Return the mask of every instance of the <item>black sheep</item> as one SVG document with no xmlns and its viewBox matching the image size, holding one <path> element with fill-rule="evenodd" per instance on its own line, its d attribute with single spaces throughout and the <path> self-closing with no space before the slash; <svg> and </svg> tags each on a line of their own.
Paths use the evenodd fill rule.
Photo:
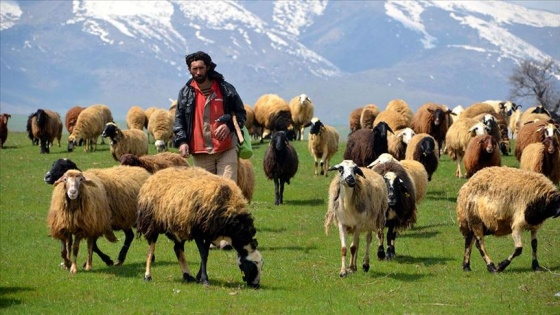
<svg viewBox="0 0 560 315">
<path fill-rule="evenodd" d="M 381 120 L 373 129 L 359 129 L 351 133 L 348 137 L 346 148 L 344 155 L 344 160 L 351 160 L 359 166 L 362 167 L 366 167 L 378 158 L 382 153 L 388 153 L 388 149 L 387 132 L 393 132 L 387 123 Z"/>
<path fill-rule="evenodd" d="M 265 153 L 263 164 L 264 172 L 268 179 L 273 179 L 275 186 L 275 205 L 283 204 L 284 183 L 290 184 L 290 180 L 297 172 L 299 162 L 296 150 L 289 144 L 286 132 L 282 131 L 279 131 L 273 134 L 270 144 Z"/>
</svg>

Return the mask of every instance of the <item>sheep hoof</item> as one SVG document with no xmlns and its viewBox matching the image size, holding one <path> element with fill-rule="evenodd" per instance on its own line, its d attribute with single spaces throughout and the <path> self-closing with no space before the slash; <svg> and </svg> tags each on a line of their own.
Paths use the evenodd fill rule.
<svg viewBox="0 0 560 315">
<path fill-rule="evenodd" d="M 545 270 L 541 267 L 540 266 L 537 260 L 533 260 L 532 263 L 532 267 L 533 271 L 537 272 L 539 271 L 543 271 Z"/>
<path fill-rule="evenodd" d="M 379 249 L 381 250 L 378 250 L 377 255 L 378 259 L 380 260 L 384 260 L 386 257 L 385 253 L 383 249 Z"/>
<path fill-rule="evenodd" d="M 151 275 L 145 275 L 144 280 L 147 281 L 152 281 L 152 279 Z"/>
<path fill-rule="evenodd" d="M 194 277 L 187 273 L 183 273 L 183 280 L 187 282 L 196 282 L 196 279 Z"/>
<path fill-rule="evenodd" d="M 464 263 L 463 264 L 463 271 L 468 272 L 472 271 L 470 267 L 470 264 Z"/>
<path fill-rule="evenodd" d="M 496 273 L 497 271 L 495 266 L 494 263 L 491 263 L 487 265 L 487 270 L 492 273 Z"/>
<path fill-rule="evenodd" d="M 116 266 L 121 266 L 124 262 L 125 261 L 117 260 L 116 263 L 112 264 L 114 263 L 110 264 Z"/>
<path fill-rule="evenodd" d="M 348 273 L 346 272 L 348 271 L 341 271 L 339 275 L 341 278 L 346 277 Z"/>
<path fill-rule="evenodd" d="M 364 272 L 368 272 L 370 268 L 370 265 L 368 264 L 363 264 L 363 270 Z"/>
<path fill-rule="evenodd" d="M 510 261 L 506 260 L 503 261 L 498 264 L 497 272 L 500 272 L 506 269 L 506 268 L 510 263 Z"/>
</svg>

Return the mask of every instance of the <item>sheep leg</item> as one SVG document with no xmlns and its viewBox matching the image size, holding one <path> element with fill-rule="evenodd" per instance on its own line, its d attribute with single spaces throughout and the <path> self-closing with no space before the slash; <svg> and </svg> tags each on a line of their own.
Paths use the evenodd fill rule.
<svg viewBox="0 0 560 315">
<path fill-rule="evenodd" d="M 280 204 L 283 204 L 283 197 L 285 184 L 285 180 L 284 179 L 280 179 L 280 191 L 279 196 L 280 200 Z"/>
<path fill-rule="evenodd" d="M 280 203 L 280 187 L 279 179 L 276 177 L 274 177 L 275 193 L 275 205 L 279 205 Z"/>
<path fill-rule="evenodd" d="M 500 272 L 506 269 L 507 266 L 511 263 L 512 259 L 518 256 L 522 253 L 522 248 L 521 231 L 520 231 L 516 229 L 512 233 L 512 237 L 514 241 L 515 246 L 515 250 L 514 251 L 509 257 L 498 264 L 498 266 L 497 271 Z"/>
<path fill-rule="evenodd" d="M 394 246 L 396 235 L 395 229 L 394 222 L 392 222 L 388 225 L 387 238 L 387 257 L 385 257 L 389 260 L 393 259 L 396 255 Z"/>
<path fill-rule="evenodd" d="M 150 281 L 152 280 L 151 273 L 151 267 L 154 260 L 153 260 L 155 248 L 155 245 L 157 241 L 158 235 L 153 236 L 155 237 L 150 237 L 146 236 L 146 239 L 147 237 L 149 243 L 149 247 L 147 255 L 146 263 L 145 278 L 144 276 L 145 281 Z"/>
<path fill-rule="evenodd" d="M 114 263 L 112 259 L 107 255 L 101 251 L 97 245 L 96 240 L 95 240 L 93 244 L 93 252 L 97 254 L 107 266 L 112 266 Z M 85 268 L 85 264 L 84 262 L 84 266 Z"/>
<path fill-rule="evenodd" d="M 471 232 L 465 236 L 465 249 L 463 263 L 463 271 L 471 271 L 470 264 L 470 259 L 472 250 L 472 246 L 474 242 L 474 234 L 471 230 Z"/>
<path fill-rule="evenodd" d="M 195 278 L 192 276 L 187 264 L 187 262 L 184 253 L 184 247 L 185 241 L 174 240 L 174 251 L 178 260 L 183 276 L 183 280 L 187 282 L 194 282 Z"/>
<path fill-rule="evenodd" d="M 87 241 L 87 256 L 85 266 L 85 270 L 88 271 L 92 269 L 92 265 L 93 247 L 95 245 L 93 245 L 96 241 L 97 238 L 88 238 Z"/>
<path fill-rule="evenodd" d="M 61 256 L 63 260 L 61 264 L 61 266 L 65 269 L 69 269 L 71 266 L 70 254 L 71 250 L 72 241 L 72 237 L 73 236 L 69 235 L 63 240 L 61 240 Z"/>
<path fill-rule="evenodd" d="M 318 160 L 316 156 L 314 154 L 314 175 L 318 175 Z M 322 171 L 321 172 L 322 174 Z"/>
<path fill-rule="evenodd" d="M 369 271 L 370 267 L 370 253 L 372 238 L 372 231 L 368 231 L 366 234 L 366 242 L 365 255 L 363 260 L 363 264 L 362 266 L 364 271 L 367 272 Z"/>
<path fill-rule="evenodd" d="M 72 258 L 70 270 L 70 273 L 74 274 L 77 273 L 77 263 L 76 263 L 79 250 L 79 244 L 81 240 L 81 237 L 77 236 L 72 246 Z"/>
<path fill-rule="evenodd" d="M 351 272 L 353 272 L 357 271 L 357 256 L 359 245 L 359 241 L 360 231 L 356 229 L 354 229 L 353 236 L 353 240 L 350 246 L 351 256 L 350 264 L 349 268 Z"/>
<path fill-rule="evenodd" d="M 384 242 L 384 237 L 383 230 L 381 229 L 377 231 L 378 247 L 377 256 L 379 260 L 384 260 L 385 258 L 385 253 L 383 244 Z"/>
<path fill-rule="evenodd" d="M 462 159 L 461 160 L 458 156 L 457 161 L 457 166 L 455 174 L 456 177 L 460 178 L 462 177 L 461 166 L 460 167 L 461 163 Z"/>
<path fill-rule="evenodd" d="M 201 260 L 200 268 L 196 278 L 197 281 L 205 285 L 209 285 L 208 277 L 207 272 L 207 262 L 209 254 L 209 250 L 210 242 L 203 239 L 199 237 L 198 237 L 194 239 L 196 243 L 198 248 Z"/>
<path fill-rule="evenodd" d="M 496 268 L 494 264 L 491 260 L 487 253 L 484 242 L 483 237 L 484 236 L 475 235 L 476 239 L 476 246 L 480 253 L 487 266 L 487 270 L 492 273 L 496 273 Z"/>
<path fill-rule="evenodd" d="M 132 229 L 128 228 L 130 229 L 124 229 L 123 231 L 125 234 L 125 240 L 123 245 L 119 253 L 117 261 L 114 265 L 119 266 L 123 264 L 125 260 L 130 246 L 133 240 L 134 236 Z"/>
<path fill-rule="evenodd" d="M 342 224 L 338 223 L 339 235 L 340 240 L 341 244 L 341 267 L 339 275 L 341 277 L 345 277 L 347 274 L 346 264 L 347 246 L 346 247 L 347 241 L 347 231 L 345 227 Z"/>
<path fill-rule="evenodd" d="M 320 161 L 320 166 L 321 168 L 320 175 L 327 175 L 327 166 L 325 162 L 327 157 L 327 150 L 323 150 L 323 154 Z"/>
<path fill-rule="evenodd" d="M 537 231 L 531 231 L 531 237 L 532 257 L 532 269 L 535 271 L 543 271 L 544 269 L 540 267 L 540 266 L 537 259 L 537 243 L 538 245 L 537 238 Z"/>
</svg>

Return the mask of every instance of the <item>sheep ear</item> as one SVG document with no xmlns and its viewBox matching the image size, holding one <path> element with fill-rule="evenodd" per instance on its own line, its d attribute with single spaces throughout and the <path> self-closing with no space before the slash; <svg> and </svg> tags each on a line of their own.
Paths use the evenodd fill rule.
<svg viewBox="0 0 560 315">
<path fill-rule="evenodd" d="M 61 177 L 53 183 L 53 186 L 56 186 L 61 183 L 65 181 L 67 179 L 65 178 L 67 177 L 63 176 Z"/>
<path fill-rule="evenodd" d="M 394 133 L 391 128 L 387 125 L 387 130 L 391 132 L 393 135 Z"/>
<path fill-rule="evenodd" d="M 364 178 L 366 178 L 363 172 L 359 167 L 355 167 L 354 170 L 355 174 L 356 174 Z"/>
<path fill-rule="evenodd" d="M 335 166 L 331 166 L 328 170 L 329 171 L 339 170 L 342 169 L 342 166 L 338 165 L 333 165 Z"/>
<path fill-rule="evenodd" d="M 312 125 L 312 123 L 310 122 L 307 123 L 303 126 L 306 127 L 306 128 Z"/>
</svg>

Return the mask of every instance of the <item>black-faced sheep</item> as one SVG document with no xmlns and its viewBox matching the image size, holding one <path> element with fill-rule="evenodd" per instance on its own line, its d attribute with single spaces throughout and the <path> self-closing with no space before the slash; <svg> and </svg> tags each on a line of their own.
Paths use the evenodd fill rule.
<svg viewBox="0 0 560 315">
<path fill-rule="evenodd" d="M 110 151 L 112 156 L 115 161 L 120 161 L 121 156 L 128 153 L 138 156 L 148 155 L 148 139 L 146 134 L 142 130 L 136 129 L 122 130 L 114 123 L 111 122 L 106 124 L 105 128 L 102 133 L 102 137 L 108 137 L 111 139 L 110 146 Z"/>
<path fill-rule="evenodd" d="M 78 106 L 74 106 L 67 111 L 65 117 L 65 127 L 69 134 L 72 134 L 72 132 L 76 123 L 80 113 L 86 108 L 84 107 Z"/>
<path fill-rule="evenodd" d="M 0 115 L 0 149 L 3 148 L 5 142 L 6 142 L 8 134 L 8 129 L 7 127 L 9 118 L 11 118 L 11 114 L 8 114 L 4 113 Z"/>
<path fill-rule="evenodd" d="M 362 109 L 360 115 L 359 121 L 360 129 L 372 129 L 375 125 L 375 120 L 378 115 L 379 115 L 380 111 L 377 105 L 373 104 L 366 104 Z"/>
<path fill-rule="evenodd" d="M 289 126 L 293 124 L 292 117 L 289 105 L 286 101 L 276 94 L 265 94 L 258 98 L 254 106 L 255 118 L 254 124 L 273 133 L 277 131 L 287 131 Z M 267 135 L 264 131 L 261 138 L 261 143 Z"/>
<path fill-rule="evenodd" d="M 153 155 L 149 155 L 137 156 L 133 154 L 123 154 L 120 159 L 120 165 L 137 166 L 143 168 L 152 174 L 162 169 L 175 166 L 189 166 L 188 161 L 179 154 L 171 152 L 163 152 Z"/>
<path fill-rule="evenodd" d="M 351 160 L 361 167 L 365 167 L 375 160 L 380 154 L 388 152 L 388 132 L 393 132 L 386 122 L 380 122 L 372 129 L 360 129 L 355 131 L 348 136 L 346 147 L 343 157 L 346 160 Z"/>
<path fill-rule="evenodd" d="M 432 136 L 437 143 L 439 148 L 442 148 L 442 144 L 445 139 L 449 126 L 448 120 L 450 119 L 449 114 L 451 111 L 445 106 L 432 103 L 427 103 L 418 108 L 411 122 L 411 127 L 417 134 L 426 133 Z M 438 150 L 438 158 L 440 155 L 439 149 Z"/>
<path fill-rule="evenodd" d="M 516 157 L 518 161 L 520 161 L 522 153 L 526 146 L 532 143 L 542 143 L 545 137 L 555 137 L 560 140 L 558 136 L 559 130 L 559 126 L 551 121 L 537 121 L 539 122 L 528 123 L 522 126 L 519 130 L 516 143 L 514 152 Z"/>
<path fill-rule="evenodd" d="M 284 131 L 279 131 L 273 134 L 270 144 L 267 148 L 264 156 L 263 163 L 264 172 L 267 178 L 274 180 L 275 192 L 275 205 L 283 204 L 284 183 L 290 184 L 290 179 L 297 173 L 299 162 L 297 153 L 293 146 L 290 144 Z"/>
<path fill-rule="evenodd" d="M 98 178 L 92 175 L 85 175 L 77 170 L 69 170 L 55 182 L 50 207 L 47 218 L 50 236 L 61 241 L 62 245 L 61 256 L 64 261 L 62 265 L 73 273 L 77 273 L 77 266 L 76 261 L 79 249 L 79 244 L 82 239 L 87 239 L 88 247 L 88 252 L 85 269 L 90 270 L 92 266 L 92 254 L 94 245 L 98 237 L 105 236 L 110 242 L 116 242 L 117 240 L 111 229 L 111 213 L 104 185 Z"/>
<path fill-rule="evenodd" d="M 141 107 L 137 106 L 132 106 L 128 111 L 126 115 L 126 121 L 128 130 L 129 129 L 133 129 L 144 130 L 144 129 L 147 125 L 147 119 L 146 115 L 144 111 Z"/>
<path fill-rule="evenodd" d="M 80 114 L 72 132 L 68 138 L 68 150 L 70 153 L 81 140 L 84 140 L 84 152 L 95 151 L 97 148 L 97 138 L 101 135 L 106 124 L 106 117 L 108 108 L 104 105 L 92 105 L 83 110 Z"/>
<path fill-rule="evenodd" d="M 495 111 L 504 119 L 507 128 L 510 128 L 512 125 L 512 120 L 517 120 L 516 112 L 522 113 L 520 109 L 522 106 L 511 101 L 488 100 L 483 102 L 493 106 Z M 510 133 L 513 136 L 514 129 L 510 129 L 508 135 L 508 137 Z"/>
<path fill-rule="evenodd" d="M 489 167 L 479 171 L 464 184 L 459 191 L 457 202 L 457 215 L 460 231 L 465 239 L 465 250 L 463 264 L 463 271 L 471 271 L 470 262 L 471 250 L 474 242 L 479 250 L 489 272 L 499 272 L 504 270 L 514 258 L 522 253 L 522 234 L 525 229 L 531 231 L 532 262 L 532 270 L 541 270 L 537 258 L 537 231 L 547 218 L 560 216 L 560 191 L 550 180 L 543 175 L 535 172 L 508 167 Z M 499 263 L 497 267 L 493 263 L 487 253 L 484 239 L 485 235 L 505 236 L 511 233 L 515 246 L 515 250 L 508 258 Z M 505 182 L 508 188 L 504 189 Z"/>
<path fill-rule="evenodd" d="M 395 240 L 398 232 L 411 227 L 416 223 L 417 217 L 416 196 L 414 183 L 405 168 L 397 161 L 390 161 L 372 166 L 372 170 L 382 175 L 386 183 L 388 194 L 388 207 L 385 226 L 388 228 L 386 240 L 387 246 L 386 258 L 390 259 L 394 258 L 396 254 L 395 245 Z M 382 246 L 377 254 L 383 250 Z"/>
<path fill-rule="evenodd" d="M 327 171 L 329 167 L 329 162 L 330 160 L 338 150 L 339 138 L 339 133 L 334 127 L 325 125 L 315 116 L 311 121 L 308 142 L 308 149 L 314 159 L 314 175 L 318 175 L 318 169 L 320 166 L 320 175 L 328 176 Z"/>
<path fill-rule="evenodd" d="M 247 201 L 243 196 L 241 191 L 233 181 L 210 173 L 198 167 L 170 168 L 162 170 L 151 176 L 141 188 L 138 198 L 138 206 L 137 231 L 148 241 L 149 247 L 146 264 L 145 280 L 152 280 L 151 269 L 152 259 L 159 234 L 164 234 L 174 242 L 174 250 L 180 265 L 184 281 L 196 281 L 208 285 L 207 264 L 210 244 L 226 238 L 237 253 L 239 267 L 243 275 L 243 279 L 251 287 L 258 288 L 260 284 L 263 259 L 257 248 L 257 241 L 254 237 L 256 233 L 252 216 L 247 207 Z M 184 243 L 191 240 L 196 242 L 201 258 L 200 268 L 195 279 L 189 270 L 184 253 Z"/>
<path fill-rule="evenodd" d="M 173 135 L 173 127 L 174 117 L 170 115 L 169 111 L 164 109 L 159 109 L 154 111 L 150 116 L 148 123 L 148 133 L 152 135 L 157 152 L 167 151 L 167 145 L 171 139 Z"/>
<path fill-rule="evenodd" d="M 362 232 L 366 233 L 366 241 L 365 254 L 362 267 L 365 272 L 369 271 L 370 265 L 370 250 L 372 238 L 372 233 L 376 233 L 378 240 L 378 259 L 384 259 L 383 240 L 383 229 L 385 225 L 386 213 L 388 207 L 387 188 L 382 176 L 366 168 L 360 168 L 352 160 L 345 160 L 340 163 L 329 168 L 329 170 L 338 170 L 339 174 L 332 179 L 329 189 L 329 196 L 328 209 L 324 220 L 325 231 L 327 235 L 331 223 L 337 224 L 341 243 L 341 253 L 342 263 L 339 275 L 343 277 L 352 272 L 357 271 L 357 255 L 359 247 L 359 237 Z M 347 246 L 347 236 L 348 232 L 352 233 L 352 242 L 350 246 L 351 257 L 349 267 L 346 266 Z"/>
<path fill-rule="evenodd" d="M 438 167 L 439 163 L 439 148 L 437 145 L 436 141 L 433 137 L 426 133 L 421 133 L 413 136 L 407 145 L 405 155 L 405 159 L 418 161 L 423 165 L 428 175 L 428 180 L 431 181 L 432 176 L 436 171 Z"/>
<path fill-rule="evenodd" d="M 488 134 L 487 126 L 473 118 L 463 117 L 451 125 L 446 135 L 446 139 L 447 153 L 451 159 L 457 163 L 457 166 L 455 174 L 456 177 L 462 177 L 461 166 L 465 151 L 471 138 L 478 135 Z"/>
<path fill-rule="evenodd" d="M 38 109 L 33 115 L 31 122 L 32 125 L 31 128 L 33 134 L 33 138 L 39 139 L 41 149 L 41 153 L 50 153 L 49 146 L 54 143 L 54 139 L 58 139 L 58 145 L 60 148 L 60 141 L 63 127 L 60 115 L 56 112 L 49 110 Z"/>
<path fill-rule="evenodd" d="M 520 168 L 543 174 L 551 180 L 556 185 L 558 185 L 560 181 L 560 158 L 559 141 L 554 137 L 547 137 L 540 143 L 533 143 L 526 146 L 522 153 L 520 161 Z"/>
<path fill-rule="evenodd" d="M 349 125 L 350 133 L 352 133 L 357 130 L 361 128 L 361 124 L 360 120 L 361 118 L 361 114 L 363 110 L 363 107 L 359 107 L 351 111 L 350 115 L 349 116 Z"/>
<path fill-rule="evenodd" d="M 501 156 L 498 149 L 498 143 L 494 137 L 490 135 L 479 135 L 471 139 L 465 151 L 463 160 L 465 169 L 465 177 L 469 178 L 484 167 L 501 166 Z"/>
<path fill-rule="evenodd" d="M 301 94 L 296 96 L 290 100 L 289 105 L 290 110 L 293 123 L 294 130 L 296 134 L 296 140 L 303 141 L 304 129 L 314 116 L 314 104 L 306 94 Z"/>
</svg>

